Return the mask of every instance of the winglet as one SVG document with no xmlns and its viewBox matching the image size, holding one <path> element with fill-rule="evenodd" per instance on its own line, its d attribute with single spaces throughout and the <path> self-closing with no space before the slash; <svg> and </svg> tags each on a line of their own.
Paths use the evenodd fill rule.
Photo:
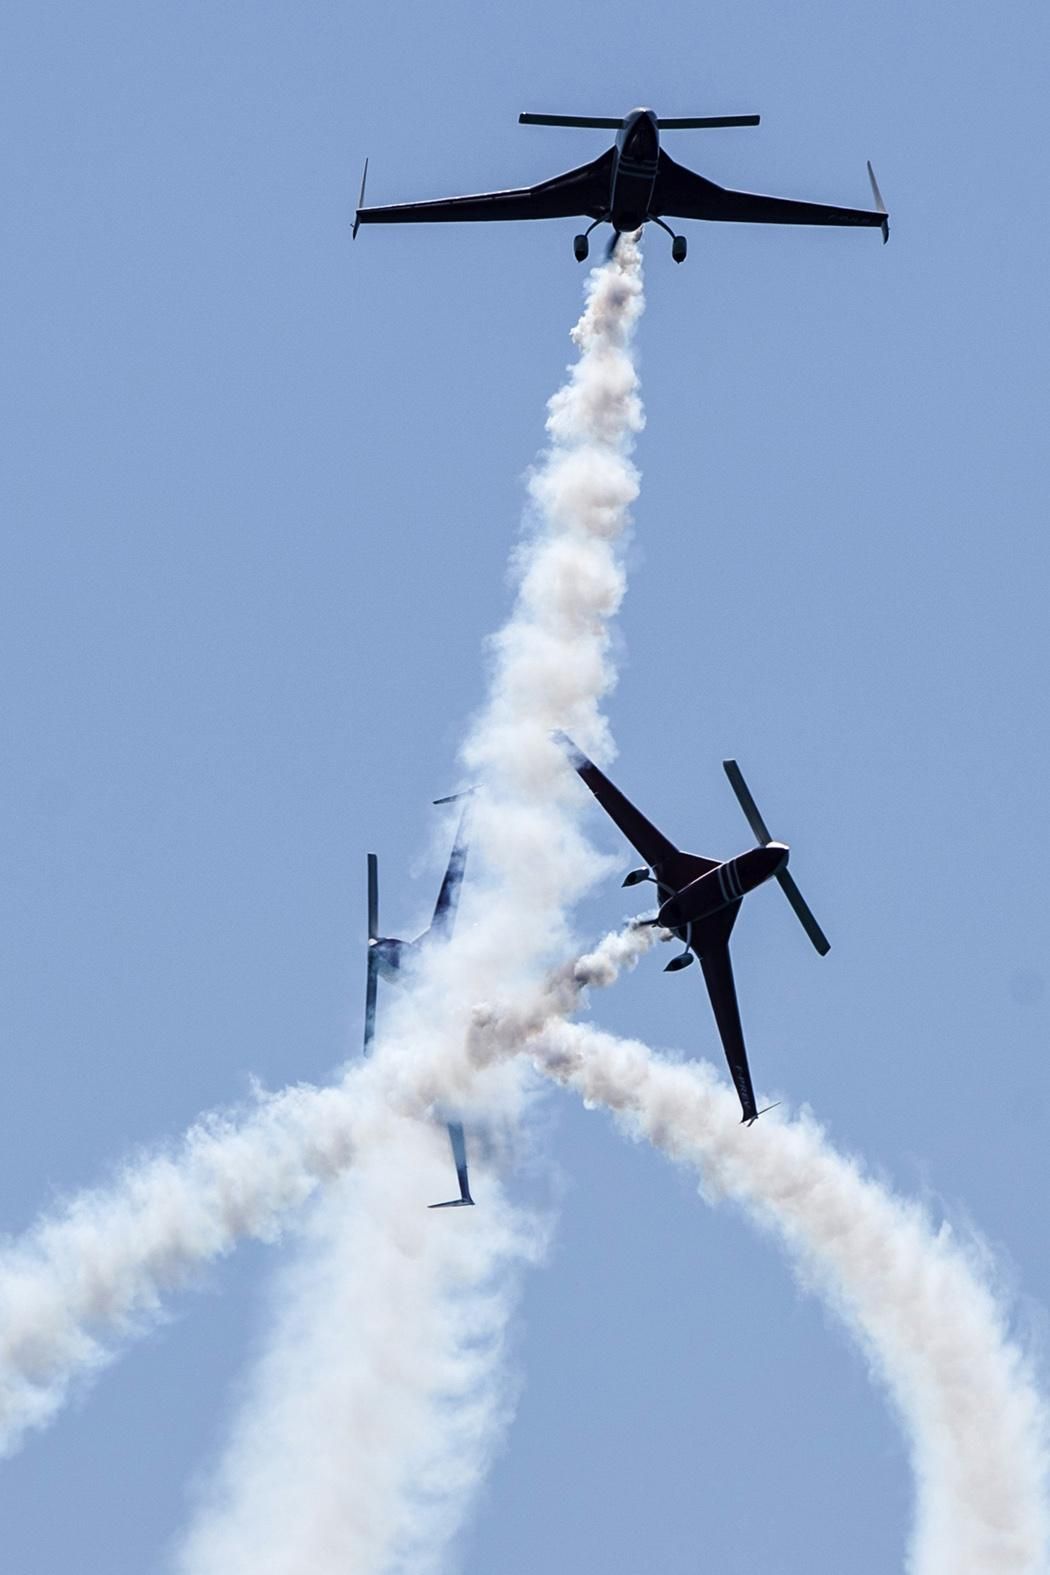
<svg viewBox="0 0 1050 1575">
<path fill-rule="evenodd" d="M 882 215 L 882 222 L 881 226 L 884 244 L 889 240 L 889 222 L 887 209 L 876 179 L 871 162 L 867 161 L 867 169 L 875 203 L 877 209 Z"/>
<path fill-rule="evenodd" d="M 361 208 L 363 208 L 368 169 L 368 158 L 366 157 L 363 171 L 359 197 L 352 230 L 352 239 L 355 239 L 361 222 L 360 215 Z"/>
</svg>

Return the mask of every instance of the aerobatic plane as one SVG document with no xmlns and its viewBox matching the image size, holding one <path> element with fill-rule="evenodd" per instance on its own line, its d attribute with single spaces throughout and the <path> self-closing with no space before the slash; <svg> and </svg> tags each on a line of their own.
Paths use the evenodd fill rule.
<svg viewBox="0 0 1050 1575">
<path fill-rule="evenodd" d="M 370 852 L 367 857 L 368 881 L 368 940 L 364 1054 L 369 1055 L 374 1040 L 378 981 L 380 977 L 390 982 L 398 982 L 402 968 L 413 955 L 417 956 L 434 940 L 447 940 L 452 933 L 467 856 L 467 828 L 470 804 L 469 795 L 457 794 L 434 801 L 439 805 L 466 798 L 447 866 L 439 892 L 430 926 L 412 941 L 380 935 L 378 929 L 378 857 Z M 448 1122 L 447 1127 L 461 1196 L 429 1207 L 440 1208 L 474 1205 L 470 1192 L 464 1130 L 460 1122 Z"/>
<path fill-rule="evenodd" d="M 676 118 L 660 118 L 649 108 L 636 108 L 622 118 L 520 114 L 519 124 L 608 129 L 617 133 L 614 145 L 595 160 L 534 186 L 428 201 L 364 207 L 367 159 L 353 229 L 355 238 L 361 224 L 381 223 L 519 220 L 583 217 L 593 222 L 572 241 L 577 261 L 588 258 L 590 232 L 603 223 L 611 224 L 610 256 L 621 233 L 633 233 L 651 221 L 671 236 L 673 261 L 680 263 L 687 257 L 687 240 L 665 221 L 672 218 L 756 223 L 878 227 L 887 241 L 890 221 L 869 161 L 867 168 L 876 209 L 872 210 L 836 206 L 736 191 L 723 187 L 675 162 L 660 146 L 661 131 L 758 125 L 759 115 Z"/>
<path fill-rule="evenodd" d="M 735 760 L 723 761 L 723 766 L 759 845 L 725 862 L 681 851 L 647 820 L 591 760 L 563 733 L 555 738 L 588 788 L 647 864 L 624 877 L 624 887 L 651 880 L 656 884 L 661 908 L 654 923 L 669 930 L 683 942 L 685 949 L 666 965 L 666 972 L 678 971 L 698 956 L 729 1067 L 741 1103 L 744 1121 L 750 1126 L 758 1116 L 738 1005 L 729 950 L 729 939 L 744 897 L 772 877 L 777 880 L 818 953 L 825 955 L 831 946 L 787 869 L 789 849 L 783 842 L 773 841 Z"/>
</svg>

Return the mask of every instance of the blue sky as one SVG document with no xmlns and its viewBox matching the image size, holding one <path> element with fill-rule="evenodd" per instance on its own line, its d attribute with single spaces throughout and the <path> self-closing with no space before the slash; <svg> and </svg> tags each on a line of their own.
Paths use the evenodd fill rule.
<svg viewBox="0 0 1050 1575">
<path fill-rule="evenodd" d="M 456 744 L 482 693 L 481 643 L 510 602 L 506 568 L 548 395 L 560 382 L 583 283 L 566 224 L 348 232 L 364 154 L 376 203 L 535 181 L 600 152 L 602 135 L 517 127 L 519 109 L 612 115 L 644 102 L 669 115 L 761 111 L 760 130 L 680 135 L 674 155 L 726 185 L 863 204 L 870 156 L 893 214 L 893 235 L 693 226 L 684 267 L 651 235 L 640 356 L 647 415 L 619 688 L 611 703 L 620 781 L 674 839 L 715 856 L 748 843 L 718 762 L 735 753 L 834 947 L 820 962 L 774 891 L 749 903 L 733 946 L 757 1086 L 811 1107 L 884 1176 L 988 1234 L 1039 1346 L 1050 1289 L 1039 1211 L 1048 1178 L 1046 727 L 1046 341 L 1045 85 L 1050 23 L 1044 6 L 741 4 L 714 15 L 683 6 L 382 7 L 361 16 L 338 4 L 9 4 L 3 23 L 2 507 L 10 556 L 0 592 L 5 750 L 0 823 L 0 1017 L 7 1087 L 0 1118 L 2 1226 L 18 1233 L 42 1205 L 261 1079 L 321 1078 L 357 1044 L 363 996 L 364 853 L 380 852 L 384 914 L 402 931 L 432 901 L 431 798 L 456 782 Z M 687 1179 L 563 1097 L 550 1099 L 541 1149 L 561 1218 L 549 1266 L 529 1279 L 514 1349 L 524 1384 L 517 1420 L 461 1551 L 465 1575 L 549 1568 L 885 1571 L 902 1561 L 912 1491 L 901 1437 L 858 1352 L 733 1210 L 708 1211 Z M 244 1250 L 0 1475 L 10 1565 L 18 1571 L 161 1569 L 262 1332 L 274 1252 Z M 665 979 L 652 958 L 596 1008 L 607 1025 L 683 1051 L 717 1052 L 696 971 Z M 613 882 L 580 911 L 581 934 L 598 934 L 626 910 Z"/>
</svg>

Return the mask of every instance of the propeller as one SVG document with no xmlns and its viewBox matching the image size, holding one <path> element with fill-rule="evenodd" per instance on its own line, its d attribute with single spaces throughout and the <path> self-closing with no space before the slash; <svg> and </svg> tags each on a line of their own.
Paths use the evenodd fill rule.
<svg viewBox="0 0 1050 1575">
<path fill-rule="evenodd" d="M 367 956 L 367 974 L 363 1054 L 369 1054 L 374 1037 L 375 1029 L 377 989 L 377 977 L 376 958 L 374 950 L 370 945 Z"/>
<path fill-rule="evenodd" d="M 830 950 L 830 944 L 794 880 L 784 866 L 775 875 L 792 908 L 818 953 L 823 956 Z M 726 759 L 722 765 L 752 831 L 760 844 L 769 845 L 773 840 L 736 761 Z"/>
<path fill-rule="evenodd" d="M 367 857 L 368 883 L 367 890 L 368 912 L 368 936 L 367 971 L 364 1036 L 364 1053 L 368 1055 L 374 1037 L 378 978 L 373 942 L 378 938 L 378 860 L 375 854 L 369 853 Z"/>
<path fill-rule="evenodd" d="M 369 853 L 367 857 L 368 871 L 368 940 L 374 940 L 378 938 L 378 860 L 375 854 Z"/>
<path fill-rule="evenodd" d="M 615 254 L 620 238 L 620 232 L 615 229 L 613 229 L 606 251 L 606 262 L 611 261 Z"/>
</svg>

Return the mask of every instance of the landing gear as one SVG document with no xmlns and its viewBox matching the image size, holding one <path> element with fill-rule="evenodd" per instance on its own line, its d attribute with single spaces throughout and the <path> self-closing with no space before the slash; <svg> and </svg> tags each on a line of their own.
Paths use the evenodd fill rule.
<svg viewBox="0 0 1050 1575">
<path fill-rule="evenodd" d="M 690 951 L 686 951 L 672 958 L 663 971 L 668 972 L 673 972 L 678 971 L 692 964 L 693 960 L 693 955 Z"/>
<path fill-rule="evenodd" d="M 596 219 L 592 223 L 584 233 L 575 235 L 573 241 L 573 248 L 575 259 L 579 262 L 586 260 L 589 254 L 589 235 L 597 225 L 605 221 L 609 217 L 608 213 L 603 213 Z"/>
<path fill-rule="evenodd" d="M 676 972 L 690 965 L 694 959 L 691 949 L 692 935 L 692 925 L 690 924 L 683 935 L 686 941 L 686 949 L 680 954 L 674 957 L 665 967 L 663 971 L 668 972 Z M 677 933 L 682 934 L 679 930 Z"/>
<path fill-rule="evenodd" d="M 677 263 L 683 262 L 687 255 L 687 240 L 685 236 L 676 235 L 664 221 L 652 214 L 651 220 L 672 237 L 672 258 Z"/>
</svg>

